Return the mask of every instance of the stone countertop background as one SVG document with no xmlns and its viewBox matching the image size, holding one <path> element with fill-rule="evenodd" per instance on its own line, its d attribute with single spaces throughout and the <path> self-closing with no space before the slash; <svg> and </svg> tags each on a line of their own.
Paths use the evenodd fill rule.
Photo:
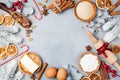
<svg viewBox="0 0 120 80">
<path fill-rule="evenodd" d="M 50 14 L 47 16 L 43 17 L 43 19 L 39 21 L 35 20 L 32 16 L 29 16 L 29 17 L 33 24 L 37 26 L 37 28 L 33 30 L 32 36 L 33 40 L 32 42 L 29 42 L 28 39 L 25 39 L 24 43 L 28 44 L 30 47 L 30 51 L 32 51 L 38 54 L 42 58 L 43 62 L 47 62 L 48 63 L 48 67 L 50 67 L 54 66 L 58 68 L 62 67 L 66 67 L 69 64 L 71 64 L 78 68 L 78 61 L 80 54 L 81 54 L 87 51 L 86 50 L 85 48 L 87 45 L 91 45 L 92 47 L 92 51 L 95 52 L 96 52 L 93 45 L 92 41 L 89 39 L 85 33 L 86 33 L 86 30 L 81 28 L 83 27 L 81 26 L 85 26 L 87 24 L 80 21 L 75 17 L 74 13 L 74 9 L 70 9 L 60 14 L 56 14 L 51 11 L 50 10 Z M 28 0 L 28 1 L 27 5 L 30 6 L 34 7 L 32 0 Z M 48 79 L 43 75 L 41 80 L 57 80 L 55 79 Z M 114 78 L 111 78 L 111 80 L 120 80 L 120 78 L 118 77 Z M 22 80 L 29 80 L 31 79 L 27 76 Z M 44 0 L 35 0 L 38 2 L 44 2 Z M 0 13 L 5 14 L 7 14 L 1 10 L 0 9 Z M 118 38 L 116 41 L 113 41 L 118 44 L 119 40 Z M 22 31 L 21 35 L 23 36 L 24 31 Z M 54 0 L 49 0 L 49 2 L 53 1 Z M 35 12 L 35 13 L 39 15 L 38 12 Z M 114 2 L 117 0 L 113 0 Z M 119 60 L 120 62 L 120 58 L 119 56 Z M 75 0 L 77 1 L 79 0 Z"/>
</svg>

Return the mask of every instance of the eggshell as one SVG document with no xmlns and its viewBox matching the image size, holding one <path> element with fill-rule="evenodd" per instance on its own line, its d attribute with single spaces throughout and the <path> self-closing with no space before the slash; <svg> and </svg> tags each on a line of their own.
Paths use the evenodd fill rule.
<svg viewBox="0 0 120 80">
<path fill-rule="evenodd" d="M 57 76 L 57 80 L 66 80 L 67 76 L 67 70 L 64 68 L 60 68 L 58 71 Z"/>
<path fill-rule="evenodd" d="M 47 69 L 45 74 L 47 78 L 55 78 L 57 74 L 57 68 L 53 67 Z"/>
</svg>

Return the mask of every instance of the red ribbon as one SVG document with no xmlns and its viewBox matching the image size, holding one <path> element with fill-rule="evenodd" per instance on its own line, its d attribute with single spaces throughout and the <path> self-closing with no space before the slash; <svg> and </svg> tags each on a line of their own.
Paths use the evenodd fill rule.
<svg viewBox="0 0 120 80">
<path fill-rule="evenodd" d="M 107 48 L 109 45 L 108 41 L 107 43 L 106 41 L 98 50 L 97 48 L 98 54 L 99 55 L 103 54 L 106 59 L 108 57 L 106 53 L 105 54 L 105 50 L 109 50 L 111 49 Z"/>
</svg>

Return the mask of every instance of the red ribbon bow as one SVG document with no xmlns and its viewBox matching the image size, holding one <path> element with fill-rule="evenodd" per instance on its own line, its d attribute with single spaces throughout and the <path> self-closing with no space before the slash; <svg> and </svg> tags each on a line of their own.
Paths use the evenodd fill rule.
<svg viewBox="0 0 120 80">
<path fill-rule="evenodd" d="M 103 54 L 106 59 L 108 57 L 105 52 L 105 50 L 109 50 L 111 49 L 107 48 L 109 45 L 108 41 L 107 43 L 106 41 L 98 50 L 97 48 L 98 54 L 99 55 Z"/>
</svg>

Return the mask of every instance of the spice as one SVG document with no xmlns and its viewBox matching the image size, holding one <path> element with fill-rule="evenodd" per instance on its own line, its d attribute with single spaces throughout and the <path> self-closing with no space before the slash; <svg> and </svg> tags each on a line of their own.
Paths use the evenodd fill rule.
<svg viewBox="0 0 120 80">
<path fill-rule="evenodd" d="M 87 47 L 86 45 L 86 50 L 88 51 L 92 51 L 90 50 L 92 49 L 90 45 L 88 45 Z"/>
<path fill-rule="evenodd" d="M 33 38 L 30 37 L 29 40 L 30 42 L 33 41 Z"/>
<path fill-rule="evenodd" d="M 33 74 L 29 77 L 33 80 L 35 80 L 35 78 L 36 78 L 34 74 Z"/>
<path fill-rule="evenodd" d="M 45 0 L 46 4 L 48 1 L 49 0 Z"/>
<path fill-rule="evenodd" d="M 119 54 L 120 52 L 120 46 L 118 45 L 112 45 L 114 46 L 111 45 L 112 52 L 116 54 Z"/>
<path fill-rule="evenodd" d="M 40 79 L 42 76 L 44 72 L 48 65 L 48 63 L 45 63 L 42 68 L 39 74 L 38 73 L 37 79 L 40 80 Z"/>
<path fill-rule="evenodd" d="M 32 28 L 30 29 L 35 29 L 37 27 L 34 25 L 30 27 Z"/>
<path fill-rule="evenodd" d="M 60 13 L 67 9 L 74 7 L 75 3 L 74 4 L 74 0 L 54 0 L 49 6 L 48 4 L 48 9 L 49 9 L 53 10 L 56 14 Z"/>
<path fill-rule="evenodd" d="M 47 5 L 43 5 L 42 7 L 43 9 L 42 13 L 43 12 L 42 14 L 46 16 L 47 15 L 49 14 L 48 11 L 47 7 L 45 6 Z"/>
<path fill-rule="evenodd" d="M 43 3 L 39 2 L 37 3 L 40 8 L 42 5 L 42 4 Z"/>
</svg>

